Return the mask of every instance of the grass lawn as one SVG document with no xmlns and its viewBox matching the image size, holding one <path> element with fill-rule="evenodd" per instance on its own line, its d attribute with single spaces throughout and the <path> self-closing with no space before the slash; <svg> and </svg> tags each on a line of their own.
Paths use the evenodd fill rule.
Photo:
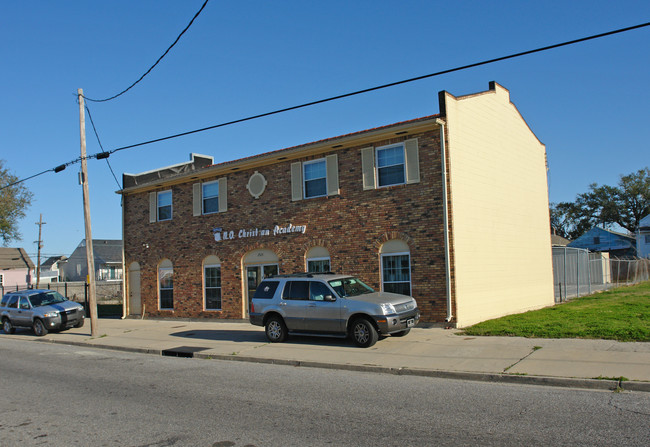
<svg viewBox="0 0 650 447">
<path fill-rule="evenodd" d="M 640 284 L 621 288 L 580 298 L 574 299 L 569 302 L 542 309 L 486 321 L 464 329 L 464 334 L 473 335 L 514 336 L 544 338 L 581 338 L 610 339 L 622 341 L 650 341 L 650 282 L 645 282 Z"/>
</svg>

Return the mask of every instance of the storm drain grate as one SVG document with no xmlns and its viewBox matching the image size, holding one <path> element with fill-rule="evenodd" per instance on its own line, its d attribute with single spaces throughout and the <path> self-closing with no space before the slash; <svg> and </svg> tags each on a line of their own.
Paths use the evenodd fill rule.
<svg viewBox="0 0 650 447">
<path fill-rule="evenodd" d="M 162 350 L 162 355 L 167 356 L 187 358 L 194 358 L 194 353 L 202 351 L 209 349 L 210 348 L 204 347 L 181 346 L 181 347 L 172 348 L 164 350 Z"/>
</svg>

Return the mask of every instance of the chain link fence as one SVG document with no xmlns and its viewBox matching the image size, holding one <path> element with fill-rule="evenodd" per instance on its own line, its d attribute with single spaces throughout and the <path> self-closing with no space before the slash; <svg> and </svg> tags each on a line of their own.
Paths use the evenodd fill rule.
<svg viewBox="0 0 650 447">
<path fill-rule="evenodd" d="M 567 247 L 553 247 L 553 265 L 555 300 L 556 304 L 573 298 L 583 296 L 596 292 L 621 286 L 635 284 L 650 279 L 650 259 L 610 259 L 607 253 L 596 253 L 583 249 Z"/>
</svg>

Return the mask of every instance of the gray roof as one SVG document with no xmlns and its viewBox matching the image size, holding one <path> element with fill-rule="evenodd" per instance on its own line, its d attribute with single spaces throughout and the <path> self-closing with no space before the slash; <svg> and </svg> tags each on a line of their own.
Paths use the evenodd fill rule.
<svg viewBox="0 0 650 447">
<path fill-rule="evenodd" d="M 93 254 L 95 259 L 95 263 L 102 262 L 105 264 L 112 263 L 122 263 L 122 240 L 115 240 L 93 239 Z M 85 238 L 70 256 L 69 260 L 78 258 L 86 259 L 86 251 Z"/>
<path fill-rule="evenodd" d="M 45 261 L 41 264 L 41 267 L 50 267 L 55 263 L 58 261 L 68 259 L 64 256 L 54 256 L 50 257 Z"/>
<path fill-rule="evenodd" d="M 35 266 L 23 248 L 14 248 L 0 247 L 0 270 L 25 269 L 23 268 L 33 269 Z"/>
</svg>

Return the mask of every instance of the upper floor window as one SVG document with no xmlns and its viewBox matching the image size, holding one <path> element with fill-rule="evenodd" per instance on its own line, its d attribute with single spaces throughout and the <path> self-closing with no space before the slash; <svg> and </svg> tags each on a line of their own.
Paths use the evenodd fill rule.
<svg viewBox="0 0 650 447">
<path fill-rule="evenodd" d="M 645 235 L 645 244 L 650 244 L 650 235 Z M 1 276 L 0 278 L 1 280 Z"/>
<path fill-rule="evenodd" d="M 382 146 L 376 148 L 370 147 L 361 149 L 361 154 L 363 189 L 366 190 L 397 185 L 417 183 L 420 182 L 418 139 L 410 139 L 401 143 Z"/>
<path fill-rule="evenodd" d="M 172 190 L 157 192 L 157 220 L 159 221 L 172 220 Z"/>
<path fill-rule="evenodd" d="M 215 213 L 219 211 L 219 184 L 217 181 L 202 183 L 202 208 L 203 214 Z"/>
<path fill-rule="evenodd" d="M 303 163 L 304 196 L 304 198 L 309 198 L 325 196 L 327 195 L 327 172 L 325 159 L 321 159 Z"/>
<path fill-rule="evenodd" d="M 292 201 L 296 201 L 309 198 L 337 195 L 339 191 L 338 161 L 337 154 L 333 154 L 321 159 L 303 162 L 296 162 L 291 164 L 291 173 Z"/>
<path fill-rule="evenodd" d="M 381 147 L 376 149 L 377 183 L 379 187 L 396 185 L 405 183 L 405 163 L 404 148 L 403 144 L 393 145 L 394 146 Z"/>
<path fill-rule="evenodd" d="M 192 204 L 193 210 L 193 216 L 199 216 L 203 214 L 212 214 L 227 211 L 227 180 L 225 177 L 213 181 L 193 184 L 193 200 Z"/>
</svg>

